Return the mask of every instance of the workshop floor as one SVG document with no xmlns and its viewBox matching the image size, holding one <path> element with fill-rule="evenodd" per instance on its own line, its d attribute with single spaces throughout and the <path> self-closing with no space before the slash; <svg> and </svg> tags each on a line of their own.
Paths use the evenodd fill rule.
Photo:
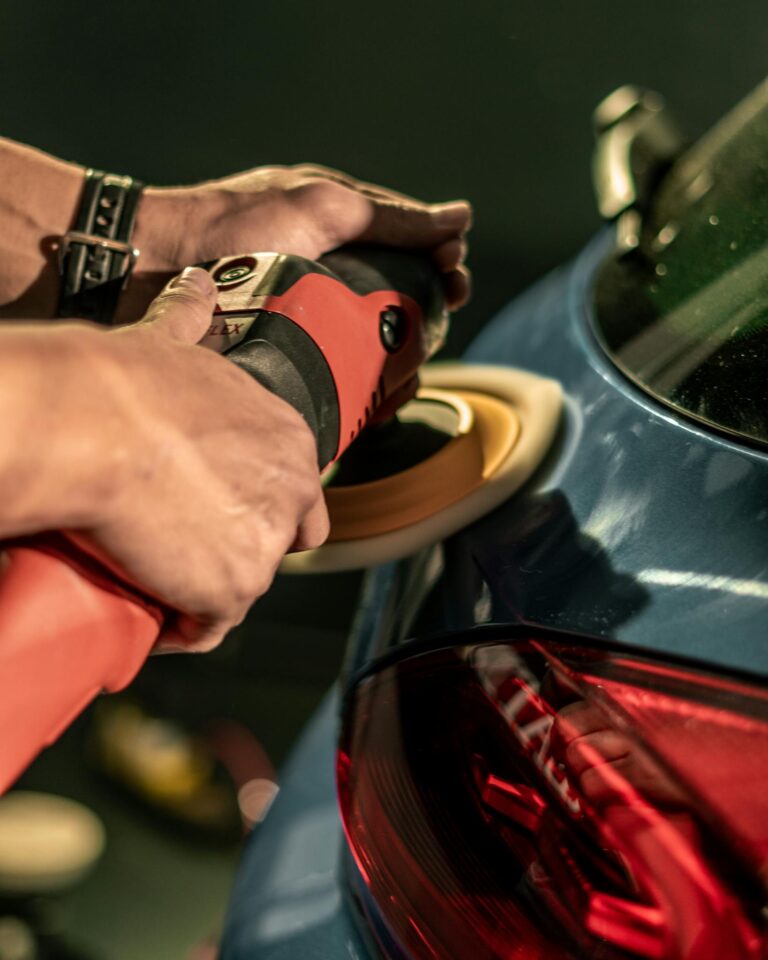
<svg viewBox="0 0 768 960">
<path fill-rule="evenodd" d="M 103 819 L 108 837 L 105 855 L 91 875 L 76 889 L 44 909 L 47 923 L 57 930 L 73 953 L 91 960 L 188 960 L 199 943 L 218 935 L 239 854 L 238 844 L 218 845 L 178 833 L 111 786 L 89 761 L 86 746 L 92 717 L 86 713 L 55 746 L 44 753 L 22 779 L 20 787 L 57 793 L 83 802 Z M 153 708 L 197 728 L 212 719 L 231 718 L 246 723 L 278 767 L 304 723 L 336 675 L 357 588 L 356 576 L 281 581 L 219 651 L 205 657 L 161 657 L 148 662 L 138 687 L 143 700 Z M 317 622 L 311 626 L 296 621 L 310 609 L 317 610 Z M 331 606 L 321 598 L 330 587 L 336 601 Z"/>
</svg>

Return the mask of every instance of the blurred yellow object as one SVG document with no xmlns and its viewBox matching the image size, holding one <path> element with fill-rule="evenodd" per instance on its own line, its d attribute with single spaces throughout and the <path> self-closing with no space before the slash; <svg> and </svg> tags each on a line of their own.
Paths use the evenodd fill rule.
<svg viewBox="0 0 768 960">
<path fill-rule="evenodd" d="M 174 723 L 147 715 L 138 705 L 130 702 L 113 702 L 108 707 L 101 705 L 97 713 L 96 739 L 100 762 L 107 772 L 131 783 L 143 793 L 160 801 L 169 801 L 186 798 L 200 788 L 211 775 L 213 763 L 196 742 Z"/>
<path fill-rule="evenodd" d="M 112 700 L 99 704 L 94 714 L 93 745 L 97 764 L 109 778 L 156 811 L 171 816 L 176 823 L 231 837 L 240 835 L 241 825 L 234 786 L 216 777 L 216 761 L 204 742 L 187 733 L 179 724 L 167 719 L 151 716 L 132 700 Z"/>
<path fill-rule="evenodd" d="M 23 895 L 55 892 L 74 885 L 95 865 L 106 845 L 106 833 L 100 820 L 89 809 L 74 801 L 56 796 L 19 790 L 11 792 L 0 798 L 0 893 Z"/>
</svg>

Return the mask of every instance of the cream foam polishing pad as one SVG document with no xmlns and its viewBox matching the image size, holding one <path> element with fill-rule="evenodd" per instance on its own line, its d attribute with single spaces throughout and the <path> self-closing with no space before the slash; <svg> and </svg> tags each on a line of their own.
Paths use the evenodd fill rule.
<svg viewBox="0 0 768 960">
<path fill-rule="evenodd" d="M 51 795 L 22 791 L 13 791 L 0 799 L 0 893 L 32 894 L 58 891 L 73 885 L 96 863 L 105 848 L 105 830 L 100 820 L 89 809 L 74 801 Z"/>
<path fill-rule="evenodd" d="M 332 529 L 327 543 L 317 549 L 287 556 L 280 567 L 283 573 L 326 572 L 363 568 L 397 559 L 448 536 L 497 507 L 523 485 L 543 459 L 557 430 L 562 404 L 562 392 L 558 382 L 522 371 L 504 367 L 449 363 L 429 365 L 420 372 L 421 387 L 415 399 L 401 409 L 396 420 L 382 427 L 369 427 L 325 477 L 325 493 Z"/>
</svg>

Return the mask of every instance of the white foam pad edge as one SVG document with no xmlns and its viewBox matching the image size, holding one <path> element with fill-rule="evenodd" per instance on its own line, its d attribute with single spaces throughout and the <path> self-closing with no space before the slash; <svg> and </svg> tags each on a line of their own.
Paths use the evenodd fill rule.
<svg viewBox="0 0 768 960">
<path fill-rule="evenodd" d="M 454 363 L 437 363 L 423 367 L 419 375 L 422 387 L 450 390 L 469 390 L 487 394 L 509 403 L 520 421 L 520 435 L 510 452 L 491 477 L 461 500 L 414 524 L 398 530 L 365 538 L 328 543 L 316 549 L 286 556 L 279 569 L 281 573 L 317 573 L 361 569 L 398 559 L 449 536 L 501 505 L 527 481 L 544 458 L 556 433 L 562 408 L 562 391 L 559 382 L 524 371 L 501 366 Z"/>
</svg>

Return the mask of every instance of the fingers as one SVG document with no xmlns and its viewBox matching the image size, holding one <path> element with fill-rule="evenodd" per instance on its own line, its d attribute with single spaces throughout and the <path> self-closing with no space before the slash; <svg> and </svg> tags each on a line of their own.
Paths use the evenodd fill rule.
<svg viewBox="0 0 768 960">
<path fill-rule="evenodd" d="M 456 269 L 463 264 L 467 251 L 467 244 L 463 237 L 457 237 L 445 242 L 440 246 L 436 248 L 433 254 L 433 258 L 437 266 L 444 272 L 448 272 Z"/>
<path fill-rule="evenodd" d="M 436 248 L 466 233 L 471 223 L 471 211 L 468 203 L 462 200 L 444 204 L 422 205 L 384 198 L 370 197 L 370 220 L 360 239 L 369 242 L 415 249 Z"/>
<path fill-rule="evenodd" d="M 456 269 L 445 274 L 443 280 L 447 306 L 451 310 L 457 310 L 469 301 L 471 294 L 471 275 L 468 269 L 462 265 Z"/>
<path fill-rule="evenodd" d="M 393 190 L 362 181 L 336 170 L 318 165 L 306 164 L 296 167 L 296 172 L 310 179 L 332 181 L 367 198 L 370 202 L 370 220 L 365 234 L 358 239 L 370 242 L 417 248 L 436 246 L 462 236 L 471 228 L 471 206 L 467 201 L 461 200 L 438 204 L 429 204 Z M 355 238 L 345 238 L 344 243 Z M 466 253 L 464 248 L 462 260 Z"/>
<path fill-rule="evenodd" d="M 433 257 L 438 268 L 445 276 L 444 283 L 449 309 L 455 309 L 467 302 L 471 290 L 469 273 L 464 265 L 467 249 L 464 237 L 471 226 L 471 207 L 465 200 L 442 204 L 428 204 L 392 190 L 360 181 L 339 171 L 317 165 L 304 164 L 293 169 L 308 188 L 308 197 L 314 206 L 313 215 L 317 223 L 322 225 L 326 245 L 338 246 L 358 240 L 365 242 L 415 249 L 433 249 Z"/>
<path fill-rule="evenodd" d="M 316 164 L 303 164 L 294 169 L 303 176 L 330 180 L 373 198 L 394 200 L 419 206 L 427 206 L 424 202 L 405 194 L 383 186 L 363 181 L 341 171 Z"/>
<path fill-rule="evenodd" d="M 470 273 L 464 265 L 464 261 L 467 251 L 467 243 L 462 237 L 449 240 L 434 250 L 433 257 L 436 264 L 443 274 L 443 283 L 448 309 L 455 310 L 467 303 L 471 293 L 471 280 Z"/>
<path fill-rule="evenodd" d="M 205 618 L 179 613 L 169 618 L 152 653 L 157 654 L 180 653 L 203 653 L 211 651 L 220 644 L 231 629 L 241 622 L 250 606 L 250 602 L 245 605 L 240 614 L 223 617 Z M 327 509 L 323 497 L 319 496 L 298 527 L 291 551 L 300 551 L 319 547 L 327 538 L 330 527 Z M 267 591 L 265 587 L 255 592 L 259 595 Z M 257 599 L 256 594 L 251 600 Z"/>
<path fill-rule="evenodd" d="M 305 516 L 298 529 L 296 538 L 290 551 L 295 552 L 317 548 L 325 542 L 330 531 L 330 523 L 325 500 L 321 495 Z"/>
<path fill-rule="evenodd" d="M 214 281 L 208 272 L 198 267 L 188 267 L 178 276 L 173 278 L 149 306 L 142 323 L 151 325 L 168 336 L 187 343 L 194 344 L 198 343 L 209 329 L 216 301 L 217 290 Z"/>
<path fill-rule="evenodd" d="M 175 605 L 176 612 L 165 625 L 155 652 L 206 652 L 218 645 L 229 631 L 243 619 L 251 605 L 268 591 L 283 557 L 287 551 L 309 549 L 319 546 L 328 536 L 329 520 L 316 465 L 316 444 L 310 432 L 294 411 L 290 410 L 274 426 L 275 432 L 270 435 L 270 454 L 263 457 L 262 477 L 267 485 L 248 498 L 250 510 L 239 509 L 236 517 L 219 516 L 218 542 L 225 545 L 223 584 L 211 591 L 208 581 L 213 577 L 214 563 L 204 575 L 206 579 L 196 603 L 188 605 Z M 280 446 L 291 452 L 288 460 L 274 454 Z M 269 410 L 264 410 L 261 417 L 269 417 Z"/>
<path fill-rule="evenodd" d="M 186 653 L 203 653 L 211 651 L 221 643 L 230 629 L 237 625 L 238 620 L 215 620 L 206 623 L 197 618 L 179 613 L 166 624 L 160 637 L 153 649 L 153 654 Z"/>
</svg>

